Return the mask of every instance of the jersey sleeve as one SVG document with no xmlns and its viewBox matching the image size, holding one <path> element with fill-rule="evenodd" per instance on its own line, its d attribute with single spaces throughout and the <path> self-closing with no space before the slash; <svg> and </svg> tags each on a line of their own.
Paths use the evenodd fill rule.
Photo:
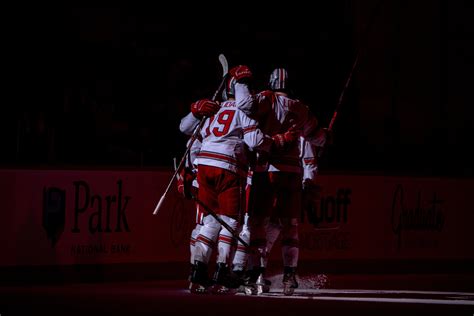
<svg viewBox="0 0 474 316">
<path fill-rule="evenodd" d="M 326 144 L 327 139 L 327 135 L 322 128 L 318 128 L 316 132 L 311 135 L 306 137 L 306 138 L 313 146 L 322 147 Z"/>
<path fill-rule="evenodd" d="M 302 128 L 302 135 L 306 141 L 310 142 L 312 146 L 317 146 L 319 147 L 324 146 L 326 139 L 326 135 L 320 127 L 319 123 L 316 117 L 310 110 L 306 105 L 303 105 L 303 116 L 304 118 Z"/>
<path fill-rule="evenodd" d="M 195 160 L 200 151 L 202 143 L 200 137 L 197 137 L 191 146 L 188 159 L 186 161 L 185 166 L 191 169 L 195 169 Z M 189 145 L 190 139 L 187 144 Z"/>
<path fill-rule="evenodd" d="M 240 112 L 243 132 L 243 139 L 245 143 L 246 143 L 250 150 L 255 150 L 269 152 L 273 141 L 270 137 L 264 134 L 258 127 L 257 121 L 249 117 L 242 112 Z"/>
<path fill-rule="evenodd" d="M 273 94 L 269 91 L 264 91 L 256 94 L 252 94 L 247 84 L 241 83 L 236 83 L 235 87 L 236 107 L 250 117 L 256 119 L 263 116 L 268 113 L 271 109 L 272 101 Z"/>
<path fill-rule="evenodd" d="M 199 124 L 200 120 L 196 118 L 191 112 L 182 118 L 179 127 L 180 131 L 186 135 L 192 135 L 195 129 Z"/>
</svg>

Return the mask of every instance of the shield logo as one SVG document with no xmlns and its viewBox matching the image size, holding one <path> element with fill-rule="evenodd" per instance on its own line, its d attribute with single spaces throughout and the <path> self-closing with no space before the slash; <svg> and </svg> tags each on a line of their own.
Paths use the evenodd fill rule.
<svg viewBox="0 0 474 316">
<path fill-rule="evenodd" d="M 55 246 L 61 235 L 64 230 L 65 224 L 65 207 L 66 193 L 65 191 L 55 187 L 47 188 L 45 187 L 43 190 L 43 228 L 45 229 L 48 239 L 50 239 L 53 247 Z"/>
</svg>

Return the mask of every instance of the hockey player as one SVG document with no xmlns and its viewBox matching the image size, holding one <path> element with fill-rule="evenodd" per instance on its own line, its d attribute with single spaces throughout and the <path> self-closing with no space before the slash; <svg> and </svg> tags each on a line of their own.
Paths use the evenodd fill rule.
<svg viewBox="0 0 474 316">
<path fill-rule="evenodd" d="M 192 144 L 185 162 L 185 166 L 177 177 L 178 192 L 188 199 L 190 199 L 197 194 L 198 186 L 196 177 L 197 173 L 197 168 L 194 162 L 198 153 L 200 150 L 202 138 L 201 135 L 198 135 Z M 212 117 L 220 108 L 219 103 L 206 99 L 204 100 L 200 100 L 191 104 L 189 113 L 181 119 L 180 126 L 179 125 L 180 131 L 187 135 L 191 136 L 201 120 L 205 117 Z M 190 262 L 191 266 L 189 280 L 191 280 L 194 268 L 194 262 L 195 244 L 200 231 L 202 227 L 204 214 L 200 209 L 199 205 L 196 202 L 196 214 L 195 218 L 196 224 L 191 233 L 190 242 Z M 190 139 L 186 145 L 190 146 Z"/>
<path fill-rule="evenodd" d="M 257 127 L 257 122 L 247 116 L 237 107 L 235 101 L 226 101 L 221 104 L 221 108 L 214 116 L 207 120 L 201 132 L 203 139 L 201 149 L 197 157 L 198 172 L 197 176 L 199 187 L 198 197 L 201 202 L 212 210 L 229 226 L 237 232 L 243 215 L 244 192 L 248 167 L 248 151 L 258 151 L 268 152 L 272 146 L 280 147 L 283 143 L 273 141 L 278 138 L 266 137 Z M 203 226 L 195 244 L 195 269 L 191 279 L 191 291 L 195 293 L 204 293 L 208 291 L 207 271 L 214 244 L 218 242 L 217 264 L 214 279 L 215 284 L 213 291 L 219 293 L 226 293 L 228 290 L 225 283 L 230 267 L 231 246 L 233 242 L 232 234 L 209 214 L 204 216 Z"/>
<path fill-rule="evenodd" d="M 237 245 L 232 248 L 231 256 L 232 260 L 232 272 L 229 276 L 227 284 L 230 288 L 237 288 L 242 284 L 248 258 L 248 248 L 238 241 Z M 247 200 L 247 194 L 250 183 L 249 182 L 249 173 L 247 173 L 247 179 L 245 193 L 244 221 L 238 236 L 249 245 L 250 240 L 250 232 L 248 226 Z M 235 85 L 236 81 L 234 77 L 230 77 L 226 83 L 226 87 L 223 91 L 222 98 L 224 100 L 235 102 Z M 248 154 L 252 155 L 255 153 L 250 153 Z"/>
<path fill-rule="evenodd" d="M 196 181 L 197 167 L 194 163 L 196 157 L 200 150 L 202 137 L 199 133 L 191 148 L 187 158 L 185 167 L 178 178 L 178 190 L 185 198 L 189 198 L 197 193 L 197 179 Z M 203 117 L 212 117 L 220 108 L 217 104 L 208 100 L 202 100 L 196 102 L 191 105 L 191 112 L 181 120 L 180 130 L 187 135 L 191 135 Z M 233 259 L 232 266 L 234 270 L 233 279 L 229 278 L 229 286 L 236 287 L 240 284 L 240 278 L 244 271 L 247 260 L 247 249 L 239 242 L 237 246 L 233 245 L 231 255 Z M 203 224 L 203 219 L 204 213 L 200 210 L 199 206 L 196 202 L 196 227 L 191 231 L 190 246 L 191 276 L 195 268 L 194 263 L 195 244 Z M 222 100 L 227 101 L 235 101 L 234 93 L 235 78 L 230 77 L 226 82 L 226 86 L 222 93 Z M 245 213 L 245 220 L 239 237 L 249 244 L 249 232 L 247 222 L 248 215 Z M 212 283 L 208 281 L 208 286 Z M 194 191 L 192 195 L 190 191 Z M 192 187 L 196 189 L 191 190 Z"/>
<path fill-rule="evenodd" d="M 178 192 L 188 199 L 197 194 L 197 179 L 196 181 L 197 170 L 194 161 L 201 146 L 202 137 L 198 134 L 192 145 L 185 163 L 185 166 L 178 177 L 177 181 L 178 187 Z M 180 131 L 186 135 L 191 136 L 203 118 L 213 116 L 220 109 L 220 105 L 216 102 L 205 99 L 192 103 L 190 107 L 190 112 L 182 118 L 179 127 Z M 202 226 L 204 213 L 200 209 L 198 204 L 196 204 L 196 227 L 192 230 L 190 240 L 190 250 L 191 276 L 194 268 L 194 253 L 196 240 Z M 189 140 L 186 146 L 189 146 Z"/>
<path fill-rule="evenodd" d="M 178 191 L 185 199 L 190 199 L 197 195 L 198 187 L 197 181 L 196 179 L 197 169 L 193 162 L 195 159 L 200 149 L 201 143 L 200 138 L 197 138 L 192 145 L 186 160 L 185 165 L 181 172 L 177 176 L 177 183 Z M 203 219 L 204 213 L 200 209 L 199 205 L 196 204 L 195 226 L 191 233 L 190 242 L 190 261 L 191 267 L 189 279 L 190 281 L 194 265 L 194 257 L 195 243 L 198 235 L 203 224 Z M 189 146 L 189 140 L 187 145 Z"/>
<path fill-rule="evenodd" d="M 280 139 L 285 145 L 280 147 L 284 149 L 278 153 L 273 153 L 264 164 L 257 166 L 252 179 L 252 194 L 254 198 L 250 220 L 251 244 L 254 250 L 249 264 L 252 268 L 250 276 L 250 282 L 255 284 L 253 294 L 259 294 L 262 290 L 262 283 L 268 254 L 267 243 L 267 237 L 270 233 L 269 227 L 276 225 L 281 227 L 281 237 L 283 264 L 283 286 L 285 295 L 291 295 L 298 286 L 296 279 L 296 271 L 299 253 L 298 242 L 298 216 L 301 209 L 301 185 L 302 177 L 298 141 L 290 142 L 281 137 L 284 131 L 298 131 L 301 135 L 310 139 L 314 138 L 319 129 L 317 119 L 302 102 L 289 96 L 287 71 L 282 68 L 275 69 L 270 76 L 270 90 L 251 95 L 248 82 L 253 76 L 248 66 L 236 66 L 229 72 L 237 78 L 236 91 L 236 99 L 237 105 L 259 121 L 260 126 L 265 134 L 273 135 L 276 140 Z"/>
</svg>

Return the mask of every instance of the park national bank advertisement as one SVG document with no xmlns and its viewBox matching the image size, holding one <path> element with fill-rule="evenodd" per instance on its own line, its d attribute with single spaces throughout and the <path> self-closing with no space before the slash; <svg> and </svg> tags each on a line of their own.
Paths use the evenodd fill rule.
<svg viewBox="0 0 474 316">
<path fill-rule="evenodd" d="M 193 202 L 182 198 L 173 185 L 157 215 L 152 214 L 172 175 L 169 171 L 86 171 L 64 170 L 0 170 L 2 209 L 0 213 L 0 232 L 3 243 L 0 266 L 182 262 L 188 261 L 190 233 L 195 224 L 195 210 Z M 474 220 L 474 208 L 471 197 L 474 181 L 470 179 L 454 179 L 335 175 L 320 175 L 319 180 L 319 192 L 310 197 L 299 217 L 300 260 L 378 260 L 395 259 L 406 260 L 432 259 L 451 260 L 474 259 L 471 230 Z M 280 260 L 278 242 L 271 254 L 272 259 Z"/>
</svg>

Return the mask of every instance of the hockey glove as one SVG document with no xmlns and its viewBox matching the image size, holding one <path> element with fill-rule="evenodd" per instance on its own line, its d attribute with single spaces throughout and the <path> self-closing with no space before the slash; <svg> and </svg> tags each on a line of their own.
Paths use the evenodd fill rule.
<svg viewBox="0 0 474 316">
<path fill-rule="evenodd" d="M 290 148 L 291 146 L 296 145 L 298 140 L 299 140 L 300 132 L 295 130 L 291 129 L 284 133 L 278 134 L 277 134 L 272 137 L 273 141 L 273 148 L 278 151 L 286 150 Z"/>
<path fill-rule="evenodd" d="M 237 82 L 241 82 L 245 79 L 250 79 L 254 76 L 253 75 L 248 66 L 242 65 L 238 65 L 230 70 L 229 73 L 231 76 L 235 77 L 235 78 Z"/>
<path fill-rule="evenodd" d="M 194 103 L 191 104 L 191 111 L 194 116 L 199 119 L 203 118 L 204 117 L 210 117 L 217 113 L 219 111 L 220 107 L 217 103 L 211 100 L 205 99 L 194 102 Z"/>
<path fill-rule="evenodd" d="M 192 183 L 195 178 L 195 175 L 191 169 L 187 168 L 183 168 L 177 178 L 177 181 L 178 191 L 181 195 L 187 199 L 192 199 Z"/>
</svg>

